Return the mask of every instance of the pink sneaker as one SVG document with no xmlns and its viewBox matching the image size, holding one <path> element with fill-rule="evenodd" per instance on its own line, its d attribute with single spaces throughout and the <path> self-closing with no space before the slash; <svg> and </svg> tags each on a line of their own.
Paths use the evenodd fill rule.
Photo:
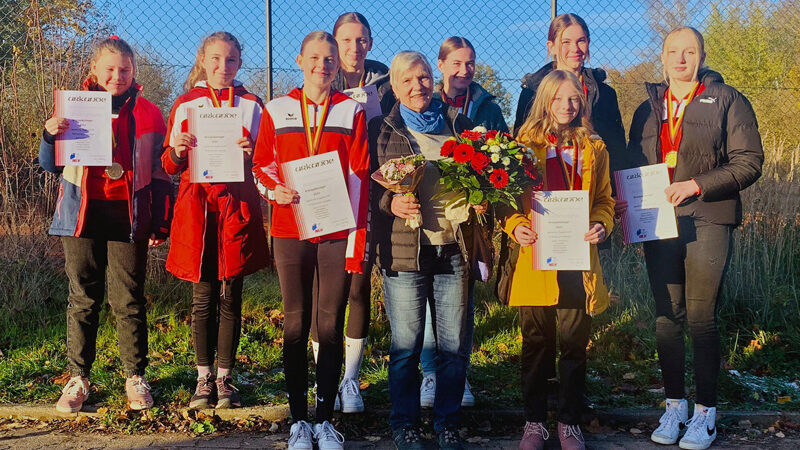
<svg viewBox="0 0 800 450">
<path fill-rule="evenodd" d="M 562 450 L 586 450 L 585 442 L 579 425 L 569 425 L 558 422 L 558 431 Z"/>
<path fill-rule="evenodd" d="M 549 439 L 549 434 L 543 423 L 537 422 L 526 422 L 524 433 L 519 445 L 519 450 L 544 450 L 546 440 Z"/>
<path fill-rule="evenodd" d="M 88 378 L 77 376 L 71 378 L 62 391 L 62 393 L 56 405 L 56 410 L 65 413 L 76 413 L 80 411 L 89 394 L 89 383 Z"/>
<path fill-rule="evenodd" d="M 144 377 L 140 376 L 133 376 L 126 379 L 126 393 L 130 409 L 135 410 L 142 410 L 151 408 L 153 405 L 153 399 L 150 392 L 151 388 Z"/>
</svg>

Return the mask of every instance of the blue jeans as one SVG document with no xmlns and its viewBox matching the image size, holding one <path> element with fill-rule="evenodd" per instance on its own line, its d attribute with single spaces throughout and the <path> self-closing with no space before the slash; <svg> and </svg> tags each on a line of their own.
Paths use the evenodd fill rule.
<svg viewBox="0 0 800 450">
<path fill-rule="evenodd" d="M 441 246 L 424 245 L 420 247 L 419 260 L 420 270 L 415 272 L 398 272 L 382 269 L 386 310 L 389 318 L 392 331 L 389 367 L 389 387 L 392 404 L 390 425 L 393 430 L 419 425 L 420 412 L 419 393 L 420 386 L 419 365 L 426 319 L 426 305 L 430 304 L 432 309 L 432 320 L 436 337 L 437 367 L 437 390 L 433 409 L 435 430 L 439 432 L 459 424 L 467 361 L 466 336 L 468 269 L 457 243 Z"/>
<path fill-rule="evenodd" d="M 425 328 L 423 346 L 420 358 L 423 375 L 431 374 L 436 372 L 437 363 L 436 359 L 436 343 L 433 329 L 430 306 L 426 306 L 426 324 Z M 468 281 L 468 294 L 467 311 L 466 334 L 465 338 L 467 357 L 467 367 L 469 366 L 474 332 L 474 310 L 475 300 L 474 296 L 475 278 L 470 277 Z"/>
</svg>

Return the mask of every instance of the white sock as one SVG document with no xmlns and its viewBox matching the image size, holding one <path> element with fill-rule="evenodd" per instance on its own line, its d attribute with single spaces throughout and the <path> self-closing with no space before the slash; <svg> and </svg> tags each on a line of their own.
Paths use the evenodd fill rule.
<svg viewBox="0 0 800 450">
<path fill-rule="evenodd" d="M 217 373 L 217 378 L 222 378 L 230 374 L 231 370 L 231 369 L 218 368 Z"/>
<path fill-rule="evenodd" d="M 318 360 L 319 346 L 319 342 L 313 341 L 312 339 L 312 350 L 315 363 L 316 364 Z"/>
<path fill-rule="evenodd" d="M 350 378 L 358 380 L 358 377 L 366 340 L 366 338 L 356 339 L 345 337 L 345 366 L 344 379 Z"/>
<path fill-rule="evenodd" d="M 207 375 L 211 373 L 211 367 L 209 366 L 197 366 L 198 375 L 198 379 L 204 379 Z"/>
</svg>

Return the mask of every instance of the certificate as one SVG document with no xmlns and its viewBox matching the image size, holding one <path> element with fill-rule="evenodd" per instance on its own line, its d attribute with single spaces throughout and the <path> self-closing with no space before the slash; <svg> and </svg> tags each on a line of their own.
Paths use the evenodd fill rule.
<svg viewBox="0 0 800 450">
<path fill-rule="evenodd" d="M 628 201 L 627 211 L 622 215 L 623 236 L 625 244 L 647 241 L 674 238 L 678 236 L 675 211 L 674 207 L 667 199 L 664 191 L 669 185 L 668 168 L 664 163 L 617 171 L 614 175 L 618 198 Z"/>
<path fill-rule="evenodd" d="M 590 270 L 590 244 L 583 239 L 589 228 L 589 208 L 588 191 L 583 190 L 565 191 L 535 191 L 532 195 L 532 230 L 537 233 L 538 237 L 532 247 L 533 253 L 533 270 L 557 270 L 586 271 Z"/>
<path fill-rule="evenodd" d="M 69 119 L 69 128 L 64 132 L 56 136 L 55 147 L 55 163 L 59 166 L 112 166 L 112 118 L 111 93 L 103 91 L 67 91 L 61 90 L 55 92 L 54 116 Z"/>
<path fill-rule="evenodd" d="M 343 91 L 346 95 L 362 104 L 365 110 L 367 124 L 373 118 L 381 115 L 382 113 L 376 85 L 370 85 L 358 88 L 347 89 Z"/>
<path fill-rule="evenodd" d="M 190 182 L 244 182 L 244 161 L 243 150 L 237 143 L 242 137 L 242 110 L 238 107 L 221 107 L 217 108 L 187 108 L 188 126 L 188 131 L 196 137 L 197 146 L 189 152 Z"/>
<path fill-rule="evenodd" d="M 288 187 L 298 192 L 300 202 L 291 204 L 301 240 L 307 239 L 354 228 L 355 224 L 350 198 L 337 150 L 301 159 L 282 163 L 281 170 L 285 182 Z"/>
</svg>

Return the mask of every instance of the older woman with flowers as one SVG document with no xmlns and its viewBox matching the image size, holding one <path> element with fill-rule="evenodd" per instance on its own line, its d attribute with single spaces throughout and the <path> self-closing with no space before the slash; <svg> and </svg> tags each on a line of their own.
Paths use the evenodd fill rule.
<svg viewBox="0 0 800 450">
<path fill-rule="evenodd" d="M 465 208 L 456 215 L 446 206 L 452 194 L 440 193 L 440 174 L 434 163 L 428 162 L 415 196 L 397 195 L 375 184 L 372 191 L 377 258 L 382 272 L 386 308 L 392 331 L 389 367 L 389 384 L 392 407 L 390 421 L 394 441 L 398 449 L 422 449 L 418 430 L 420 414 L 419 392 L 420 380 L 418 369 L 425 325 L 426 305 L 430 304 L 436 340 L 437 364 L 437 391 L 433 407 L 435 428 L 441 448 L 461 448 L 458 429 L 468 353 L 465 343 L 469 257 L 476 220 L 474 212 Z M 443 143 L 472 126 L 471 120 L 437 100 L 433 100 L 433 77 L 430 64 L 421 53 L 406 51 L 394 56 L 390 69 L 390 83 L 398 102 L 388 115 L 371 121 L 369 127 L 370 158 L 373 171 L 391 159 L 418 154 L 430 161 L 440 160 Z M 421 225 L 416 228 L 410 219 L 421 215 Z"/>
</svg>

